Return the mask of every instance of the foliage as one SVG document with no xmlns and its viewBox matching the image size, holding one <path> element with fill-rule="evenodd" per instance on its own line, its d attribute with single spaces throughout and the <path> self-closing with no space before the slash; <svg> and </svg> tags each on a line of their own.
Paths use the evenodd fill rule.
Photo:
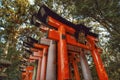
<svg viewBox="0 0 120 80">
<path fill-rule="evenodd" d="M 2 0 L 1 2 L 0 0 L 1 5 L 0 6 L 0 55 L 1 55 L 0 57 L 4 59 L 10 60 L 12 63 L 12 65 L 5 71 L 8 75 L 8 79 L 11 80 L 20 80 L 20 74 L 21 76 L 19 69 L 20 62 L 21 58 L 20 54 L 23 53 L 22 48 L 22 41 L 24 38 L 24 36 L 33 36 L 37 35 L 41 36 L 41 33 L 37 29 L 36 27 L 32 27 L 30 24 L 30 20 L 31 16 L 36 9 L 35 8 L 35 7 L 29 4 L 28 0 Z"/>
<path fill-rule="evenodd" d="M 22 42 L 25 38 L 25 36 L 30 36 L 34 37 L 37 36 L 35 35 L 40 36 L 36 38 L 38 39 L 41 35 L 42 37 L 42 35 L 36 27 L 34 27 L 31 25 L 30 24 L 31 15 L 39 9 L 39 5 L 42 3 L 44 3 L 46 4 L 52 9 L 63 17 L 74 23 L 79 24 L 77 23 L 82 23 L 93 28 L 93 31 L 100 34 L 99 41 L 100 41 L 99 45 L 103 50 L 103 54 L 101 55 L 103 59 L 105 66 L 109 75 L 110 80 L 114 79 L 117 80 L 120 78 L 118 75 L 120 74 L 119 61 L 120 63 L 120 41 L 119 43 L 120 37 L 120 31 L 119 33 L 120 27 L 120 1 L 118 0 L 71 0 L 33 0 L 33 4 L 30 4 L 29 0 L 0 0 L 0 58 L 4 58 L 9 60 L 14 64 L 6 70 L 7 75 L 8 73 L 9 80 L 20 80 L 20 73 L 18 69 L 21 57 L 20 54 L 23 53 L 22 50 L 22 45 L 21 47 Z M 92 67 L 91 69 L 93 72 L 94 74 L 95 70 L 93 67 Z"/>
<path fill-rule="evenodd" d="M 68 13 L 72 15 L 73 21 L 72 21 L 73 23 L 75 18 L 77 21 L 77 23 L 83 23 L 88 26 L 93 26 L 91 27 L 95 30 L 93 31 L 96 32 L 100 34 L 99 37 L 99 41 L 100 41 L 99 45 L 103 50 L 103 54 L 101 55 L 103 59 L 105 66 L 109 75 L 109 79 L 112 80 L 113 78 L 117 80 L 119 79 L 118 74 L 120 74 L 119 67 L 120 57 L 120 37 L 120 31 L 119 33 L 120 27 L 120 1 L 118 0 L 86 0 L 69 0 L 69 3 L 68 0 L 60 0 L 62 1 L 57 1 L 55 2 L 61 5 L 65 7 L 64 8 L 63 12 L 64 14 L 67 8 L 68 12 Z M 113 70 L 115 72 L 110 72 Z M 69 15 L 67 14 L 66 14 L 67 16 Z"/>
</svg>

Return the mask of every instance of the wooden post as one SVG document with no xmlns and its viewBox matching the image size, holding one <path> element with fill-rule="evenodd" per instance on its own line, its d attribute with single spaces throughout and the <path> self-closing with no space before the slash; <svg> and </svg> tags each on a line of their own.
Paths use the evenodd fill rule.
<svg viewBox="0 0 120 80">
<path fill-rule="evenodd" d="M 46 80 L 46 73 L 47 61 L 47 56 L 48 54 L 47 53 L 48 49 L 47 48 L 43 48 L 43 53 L 42 62 L 41 69 L 40 80 Z"/>
<path fill-rule="evenodd" d="M 95 44 L 95 38 L 91 36 L 87 36 L 87 38 L 91 47 L 91 52 L 94 62 L 97 72 L 99 79 L 100 80 L 108 80 L 108 76 L 103 65 L 101 58 L 100 59 L 100 54 L 98 52 L 97 46 Z"/>
<path fill-rule="evenodd" d="M 84 51 L 81 51 L 80 56 L 80 61 L 83 75 L 84 79 L 85 80 L 93 80 L 92 77 L 89 67 L 85 54 L 85 53 L 82 52 Z"/>
<path fill-rule="evenodd" d="M 57 79 L 57 75 L 56 71 L 57 73 L 56 68 L 56 45 L 55 41 L 52 41 L 51 39 L 50 44 L 48 51 L 48 55 L 47 66 L 46 76 L 46 80 L 56 80 Z"/>
<path fill-rule="evenodd" d="M 67 46 L 66 39 L 65 30 L 64 26 L 61 25 L 58 30 L 60 34 L 60 40 L 58 42 L 58 80 L 69 80 L 69 68 L 68 59 Z"/>
</svg>

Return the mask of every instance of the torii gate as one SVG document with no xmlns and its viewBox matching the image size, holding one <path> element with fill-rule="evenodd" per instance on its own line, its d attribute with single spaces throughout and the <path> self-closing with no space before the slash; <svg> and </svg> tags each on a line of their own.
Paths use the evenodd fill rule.
<svg viewBox="0 0 120 80">
<path fill-rule="evenodd" d="M 53 63 L 56 61 L 56 55 L 55 57 L 56 53 L 56 48 L 55 43 L 54 41 L 43 38 L 41 38 L 41 39 L 38 44 L 38 41 L 30 37 L 27 37 L 27 42 L 24 42 L 23 45 L 27 48 L 25 49 L 29 49 L 26 51 L 33 53 L 31 56 L 30 54 L 29 61 L 32 62 L 32 60 L 38 60 L 38 65 L 37 69 L 36 78 L 35 80 L 46 80 L 50 79 L 52 80 L 56 80 L 56 64 Z M 52 69 L 52 73 L 51 71 Z M 49 74 L 50 73 L 52 74 Z"/>
<path fill-rule="evenodd" d="M 58 15 L 52 11 L 47 7 L 44 5 L 42 5 L 37 15 L 34 16 L 39 19 L 35 22 L 37 22 L 37 24 L 42 22 L 43 23 L 53 28 L 55 28 L 55 30 L 49 30 L 48 33 L 48 38 L 54 40 L 56 40 L 58 44 L 57 43 L 58 49 L 58 75 L 57 79 L 60 80 L 69 80 L 70 78 L 69 74 L 70 75 L 68 63 L 68 57 L 67 44 L 82 48 L 88 50 L 90 50 L 94 61 L 98 76 L 100 80 L 108 80 L 108 77 L 104 68 L 102 61 L 100 57 L 100 54 L 98 52 L 99 48 L 95 45 L 96 41 L 97 41 L 96 34 L 95 34 L 91 32 L 90 32 L 88 28 L 82 25 L 76 25 L 69 22 Z M 75 36 L 77 38 L 78 38 L 78 34 L 81 30 L 85 32 L 84 33 L 86 36 L 87 42 L 86 44 L 82 44 L 76 41 L 77 40 L 73 37 Z M 74 36 L 72 36 L 73 34 Z"/>
<path fill-rule="evenodd" d="M 32 66 L 28 66 L 25 68 L 25 72 L 22 72 L 22 80 L 32 80 L 33 71 L 34 67 Z"/>
<path fill-rule="evenodd" d="M 30 60 L 31 58 L 36 59 L 37 58 L 39 62 L 38 64 L 40 64 L 38 65 L 38 71 L 37 71 L 37 75 L 38 75 L 37 78 L 36 78 L 37 80 L 45 80 L 46 77 L 46 67 L 47 67 L 47 52 L 48 52 L 48 46 L 45 45 L 42 45 L 37 43 L 35 43 L 31 41 L 25 43 L 25 44 L 31 47 L 34 47 L 34 48 L 41 49 L 42 50 L 42 53 L 39 53 L 39 51 L 37 51 L 37 57 L 34 56 L 30 56 Z M 34 54 L 36 50 L 34 49 Z M 38 58 L 39 56 L 40 58 Z M 43 58 L 41 59 L 41 57 Z M 41 56 L 41 55 L 43 55 Z M 30 38 L 31 39 L 31 38 Z M 41 62 L 42 61 L 42 62 Z"/>
</svg>

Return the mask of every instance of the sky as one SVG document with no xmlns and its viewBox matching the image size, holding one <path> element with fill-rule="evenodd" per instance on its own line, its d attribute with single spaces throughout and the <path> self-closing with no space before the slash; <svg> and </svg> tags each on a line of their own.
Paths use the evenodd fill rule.
<svg viewBox="0 0 120 80">
<path fill-rule="evenodd" d="M 33 4 L 34 6 L 34 0 L 28 0 L 32 6 Z"/>
<path fill-rule="evenodd" d="M 0 0 L 0 7 L 1 5 L 1 1 L 3 0 Z"/>
</svg>

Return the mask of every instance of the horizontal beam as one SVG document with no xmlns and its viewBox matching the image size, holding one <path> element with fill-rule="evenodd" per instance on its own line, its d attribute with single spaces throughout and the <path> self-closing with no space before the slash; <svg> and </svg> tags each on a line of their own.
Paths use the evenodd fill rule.
<svg viewBox="0 0 120 80">
<path fill-rule="evenodd" d="M 34 42 L 33 47 L 40 49 L 48 48 L 48 46 L 47 45 L 37 44 L 39 43 L 35 43 Z"/>
<path fill-rule="evenodd" d="M 33 55 L 35 57 L 42 57 L 43 56 L 43 52 L 41 51 L 37 51 L 39 52 L 34 52 Z"/>
<path fill-rule="evenodd" d="M 81 48 L 79 47 L 68 44 L 67 47 L 68 50 L 73 52 L 77 52 L 77 53 L 81 52 Z"/>
<path fill-rule="evenodd" d="M 58 41 L 60 39 L 60 35 L 58 31 L 54 30 L 49 30 L 48 32 L 48 36 L 46 36 L 50 39 Z"/>
<path fill-rule="evenodd" d="M 69 35 L 66 35 L 66 39 L 68 44 L 79 47 L 84 49 L 91 50 L 88 45 L 87 47 L 85 44 L 78 43 L 75 38 Z"/>
<path fill-rule="evenodd" d="M 39 10 L 38 13 L 33 15 L 32 20 L 32 24 L 36 25 L 37 26 L 41 25 L 41 23 L 46 24 L 44 25 L 48 25 L 48 27 L 53 28 L 57 28 L 61 25 L 65 27 L 66 31 L 67 32 L 71 34 L 74 34 L 75 32 L 75 35 L 79 35 L 77 34 L 81 31 L 85 32 L 86 35 L 90 35 L 95 37 L 99 36 L 98 35 L 90 31 L 91 29 L 91 28 L 84 26 L 86 25 L 79 24 L 75 24 L 62 17 L 53 11 L 45 5 L 41 5 Z"/>
<path fill-rule="evenodd" d="M 48 24 L 56 28 L 60 28 L 58 27 L 62 25 L 62 27 L 63 25 L 66 30 L 66 32 L 71 33 L 69 34 L 74 34 L 75 32 L 75 30 L 67 25 L 62 23 L 55 19 L 50 16 L 48 16 Z"/>
<path fill-rule="evenodd" d="M 41 21 L 42 23 L 47 24 L 49 25 L 47 21 L 48 21 L 48 16 L 50 16 L 53 17 L 54 19 L 57 20 L 57 22 L 60 22 L 68 26 L 73 27 L 76 25 L 74 24 L 73 23 L 65 19 L 65 18 L 63 18 L 60 16 L 57 13 L 54 12 L 45 5 L 40 6 L 40 8 L 37 14 L 36 14 L 36 18 L 38 18 L 39 21 Z M 52 26 L 52 27 L 55 27 L 55 26 Z M 51 25 L 50 25 L 51 26 Z"/>
<path fill-rule="evenodd" d="M 29 60 L 38 60 L 40 58 L 38 57 L 37 57 L 30 55 Z"/>
<path fill-rule="evenodd" d="M 71 45 L 72 47 L 75 47 L 75 45 L 78 50 L 75 51 L 79 52 L 79 48 L 83 48 L 88 50 L 90 50 L 89 46 L 86 46 L 86 45 L 77 42 L 76 39 L 72 36 L 68 34 L 65 35 L 65 38 L 66 38 L 67 44 Z M 50 39 L 58 41 L 60 37 L 60 35 L 58 31 L 55 31 L 55 30 L 50 30 L 48 31 L 48 37 Z M 69 47 L 70 47 L 70 46 Z M 70 48 L 69 48 L 70 49 Z M 72 50 L 72 49 L 71 50 Z"/>
<path fill-rule="evenodd" d="M 52 42 L 52 40 L 44 38 L 41 38 L 39 43 L 44 45 L 48 45 L 49 47 L 51 40 Z"/>
</svg>

